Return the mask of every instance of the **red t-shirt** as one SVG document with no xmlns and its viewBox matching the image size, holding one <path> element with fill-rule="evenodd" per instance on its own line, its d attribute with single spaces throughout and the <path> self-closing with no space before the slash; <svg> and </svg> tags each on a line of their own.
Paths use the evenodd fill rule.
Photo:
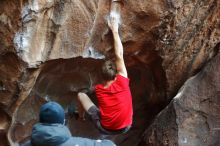
<svg viewBox="0 0 220 146">
<path fill-rule="evenodd" d="M 108 88 L 104 88 L 104 86 L 100 84 L 96 85 L 95 90 L 96 88 L 96 94 L 99 106 L 101 116 L 101 120 L 100 121 L 103 127 L 107 129 L 114 130 L 124 128 L 132 124 L 133 109 L 132 106 L 132 98 L 129 86 L 129 79 L 118 74 L 117 73 L 116 78 L 116 79 Z"/>
</svg>

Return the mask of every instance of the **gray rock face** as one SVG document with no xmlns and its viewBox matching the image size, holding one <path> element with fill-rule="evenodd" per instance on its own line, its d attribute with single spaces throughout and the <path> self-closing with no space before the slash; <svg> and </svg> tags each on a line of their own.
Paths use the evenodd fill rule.
<svg viewBox="0 0 220 146">
<path fill-rule="evenodd" d="M 153 145 L 158 146 L 167 145 L 171 146 L 175 145 L 184 146 L 216 146 L 220 145 L 219 136 L 220 138 L 220 117 L 219 113 L 220 109 L 220 65 L 219 67 L 220 59 L 220 54 L 219 54 L 208 63 L 207 63 L 203 70 L 193 77 L 187 80 L 179 92 L 167 107 L 158 115 L 156 119 L 153 123 L 146 131 L 143 140 L 139 145 L 143 146 L 146 145 Z"/>
</svg>

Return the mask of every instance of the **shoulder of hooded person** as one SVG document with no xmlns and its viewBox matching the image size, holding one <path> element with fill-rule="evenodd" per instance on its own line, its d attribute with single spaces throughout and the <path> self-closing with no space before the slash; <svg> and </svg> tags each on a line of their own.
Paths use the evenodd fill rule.
<svg viewBox="0 0 220 146">
<path fill-rule="evenodd" d="M 108 140 L 96 140 L 87 138 L 77 137 L 73 137 L 68 134 L 70 137 L 65 141 L 58 145 L 59 146 L 92 146 L 90 145 L 95 146 L 116 146 L 112 141 Z M 45 145 L 49 144 L 47 142 L 39 144 L 38 143 L 34 145 L 30 143 L 32 142 L 31 141 L 27 141 L 27 142 L 21 145 L 22 146 L 32 146 Z M 43 128 L 42 131 L 43 129 L 47 131 L 48 131 L 47 128 Z M 42 133 L 37 133 L 40 134 L 42 135 Z M 54 123 L 53 126 L 51 127 L 54 127 Z"/>
<path fill-rule="evenodd" d="M 92 146 L 90 145 L 95 146 L 116 146 L 112 141 L 108 140 L 95 140 L 86 138 L 78 137 L 71 137 L 70 139 L 61 145 L 59 146 Z"/>
</svg>

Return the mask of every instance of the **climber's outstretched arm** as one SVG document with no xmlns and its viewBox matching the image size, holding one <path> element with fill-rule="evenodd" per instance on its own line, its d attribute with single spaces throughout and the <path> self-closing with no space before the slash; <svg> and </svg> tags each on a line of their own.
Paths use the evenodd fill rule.
<svg viewBox="0 0 220 146">
<path fill-rule="evenodd" d="M 123 46 L 121 40 L 119 36 L 118 30 L 119 24 L 119 14 L 115 12 L 111 12 L 110 17 L 110 19 L 108 23 L 109 26 L 112 31 L 114 40 L 114 46 L 116 59 L 115 64 L 116 62 L 117 73 L 125 77 L 127 77 L 127 72 L 126 67 L 124 62 L 123 53 Z"/>
</svg>

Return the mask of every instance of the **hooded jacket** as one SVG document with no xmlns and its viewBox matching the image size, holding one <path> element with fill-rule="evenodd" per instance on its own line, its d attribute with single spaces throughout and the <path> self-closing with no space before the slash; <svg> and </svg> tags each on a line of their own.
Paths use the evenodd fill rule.
<svg viewBox="0 0 220 146">
<path fill-rule="evenodd" d="M 31 138 L 31 142 L 27 143 L 21 146 L 115 146 L 115 144 L 109 140 L 93 140 L 85 138 L 77 137 L 72 137 L 70 132 L 69 129 L 65 126 L 61 124 L 45 124 L 39 123 L 35 125 L 34 126 L 32 132 Z"/>
</svg>

